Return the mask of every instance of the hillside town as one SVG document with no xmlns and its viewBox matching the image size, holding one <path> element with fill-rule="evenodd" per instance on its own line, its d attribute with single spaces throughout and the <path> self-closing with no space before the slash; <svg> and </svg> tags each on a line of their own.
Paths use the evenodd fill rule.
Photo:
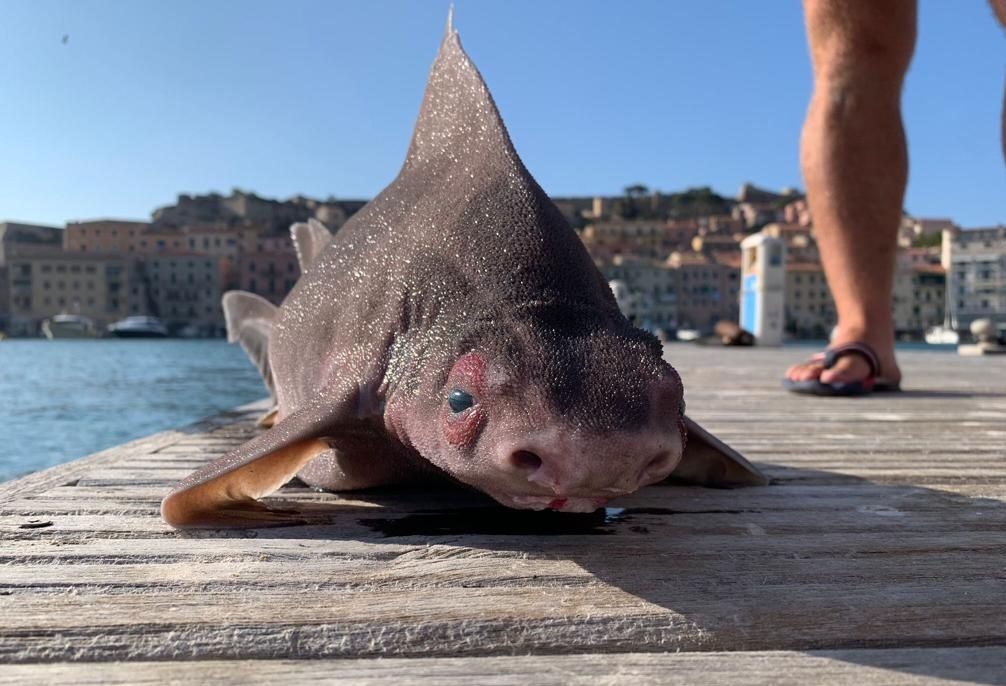
<svg viewBox="0 0 1006 686">
<path fill-rule="evenodd" d="M 179 195 L 175 203 L 155 210 L 148 221 L 97 219 L 68 222 L 62 227 L 0 221 L 0 333 L 14 337 L 52 335 L 54 317 L 87 322 L 85 335 L 104 336 L 126 318 L 155 318 L 167 336 L 214 337 L 225 335 L 220 296 L 232 288 L 254 292 L 275 303 L 281 302 L 300 274 L 288 228 L 292 223 L 316 218 L 335 233 L 366 201 L 295 197 L 280 202 L 236 189 L 229 194 Z M 621 309 L 638 326 L 666 335 L 686 330 L 703 336 L 720 321 L 738 322 L 742 261 L 741 240 L 759 232 L 785 243 L 784 328 L 788 338 L 826 338 L 835 321 L 834 307 L 820 262 L 810 210 L 802 193 L 789 188 L 776 193 L 745 183 L 735 197 L 725 197 L 706 187 L 671 193 L 654 192 L 642 185 L 628 186 L 620 196 L 554 198 L 614 290 Z M 933 329 L 964 330 L 977 317 L 1006 324 L 1006 226 L 963 229 L 947 218 L 919 218 L 904 215 L 899 231 L 899 253 L 892 301 L 897 335 L 904 340 L 920 339 Z"/>
</svg>

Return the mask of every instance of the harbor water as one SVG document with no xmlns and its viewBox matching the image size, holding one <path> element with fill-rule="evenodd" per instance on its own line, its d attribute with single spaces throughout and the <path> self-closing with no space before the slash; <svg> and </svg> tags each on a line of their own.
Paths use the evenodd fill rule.
<svg viewBox="0 0 1006 686">
<path fill-rule="evenodd" d="M 156 432 L 175 427 L 265 396 L 267 392 L 257 373 L 240 348 L 220 340 L 118 339 L 49 341 L 34 339 L 12 339 L 0 342 L 0 408 L 4 409 L 0 429 L 0 482 Z"/>
</svg>

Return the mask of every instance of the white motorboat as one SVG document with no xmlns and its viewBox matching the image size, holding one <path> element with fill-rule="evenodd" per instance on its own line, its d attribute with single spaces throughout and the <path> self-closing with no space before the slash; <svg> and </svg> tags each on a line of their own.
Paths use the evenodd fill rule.
<svg viewBox="0 0 1006 686">
<path fill-rule="evenodd" d="M 55 315 L 43 321 L 41 328 L 43 333 L 47 339 L 79 339 L 94 338 L 98 335 L 93 321 L 84 315 L 63 313 Z"/>
<path fill-rule="evenodd" d="M 122 338 L 165 338 L 168 334 L 167 328 L 157 317 L 145 315 L 131 316 L 109 325 L 108 330 L 111 335 Z"/>
<path fill-rule="evenodd" d="M 958 344 L 960 339 L 958 332 L 953 329 L 942 326 L 934 326 L 926 330 L 924 338 L 927 344 Z"/>
</svg>

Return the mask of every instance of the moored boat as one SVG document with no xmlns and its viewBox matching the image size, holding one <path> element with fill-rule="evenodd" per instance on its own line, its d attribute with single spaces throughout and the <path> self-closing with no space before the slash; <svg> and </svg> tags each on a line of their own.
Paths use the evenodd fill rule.
<svg viewBox="0 0 1006 686">
<path fill-rule="evenodd" d="M 958 344 L 960 339 L 958 332 L 953 329 L 942 326 L 935 326 L 927 329 L 924 337 L 927 344 Z"/>
<path fill-rule="evenodd" d="M 84 315 L 63 313 L 55 315 L 43 321 L 41 328 L 43 333 L 47 339 L 78 339 L 95 338 L 98 334 L 93 321 Z"/>
<path fill-rule="evenodd" d="M 109 325 L 108 330 L 111 335 L 122 338 L 165 338 L 168 334 L 167 327 L 156 317 L 145 315 L 131 316 Z"/>
</svg>

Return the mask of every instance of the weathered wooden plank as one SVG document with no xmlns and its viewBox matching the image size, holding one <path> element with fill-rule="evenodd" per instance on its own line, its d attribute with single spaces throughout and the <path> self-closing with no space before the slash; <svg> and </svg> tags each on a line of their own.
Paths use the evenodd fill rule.
<svg viewBox="0 0 1006 686">
<path fill-rule="evenodd" d="M 977 648 L 950 648 L 817 651 L 806 653 L 791 652 L 627 653 L 615 655 L 555 655 L 498 657 L 341 660 L 264 660 L 173 662 L 90 663 L 9 666 L 0 671 L 0 686 L 42 683 L 54 685 L 204 683 L 236 686 L 283 683 L 335 683 L 351 685 L 442 686 L 525 686 L 593 686 L 597 684 L 636 686 L 708 684 L 712 686 L 766 684 L 790 686 L 825 683 L 837 686 L 900 686 L 973 683 L 1001 684 L 1006 648 L 994 646 Z"/>
</svg>

